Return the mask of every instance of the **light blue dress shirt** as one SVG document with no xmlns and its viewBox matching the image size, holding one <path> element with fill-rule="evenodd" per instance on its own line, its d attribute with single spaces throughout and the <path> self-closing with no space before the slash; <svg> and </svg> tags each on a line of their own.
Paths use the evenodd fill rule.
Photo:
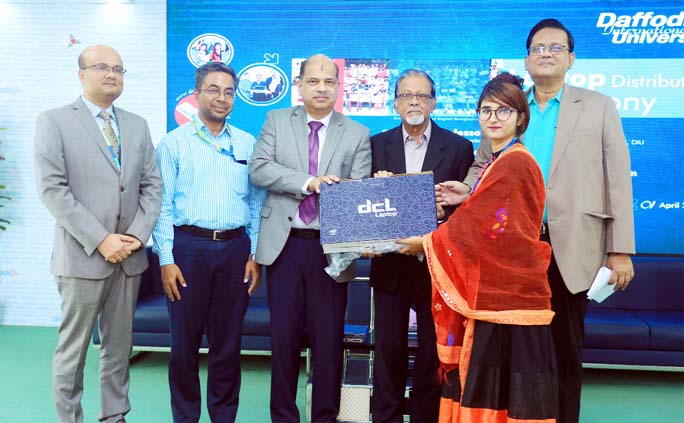
<svg viewBox="0 0 684 423">
<path fill-rule="evenodd" d="M 81 98 L 87 107 L 89 111 L 96 121 L 98 125 L 104 136 L 104 132 L 103 127 L 104 123 L 104 119 L 99 116 L 99 113 L 104 110 L 108 112 L 111 116 L 110 123 L 116 135 L 119 136 L 118 122 L 112 105 L 105 109 L 103 109 L 93 103 L 83 96 Z"/>
<path fill-rule="evenodd" d="M 544 110 L 542 112 L 534 96 L 534 87 L 528 92 L 528 102 L 530 106 L 530 120 L 529 125 L 523 136 L 523 140 L 524 144 L 536 160 L 540 167 L 544 178 L 545 186 L 548 182 L 548 178 L 550 170 L 555 140 L 556 129 L 560 107 L 560 100 L 563 92 L 562 88 L 553 98 L 549 99 Z M 547 222 L 547 211 L 545 206 L 543 221 Z"/>
<path fill-rule="evenodd" d="M 227 123 L 215 138 L 196 114 L 193 121 L 173 130 L 164 137 L 157 148 L 157 160 L 163 183 L 162 207 L 158 222 L 153 232 L 153 251 L 159 255 L 161 266 L 174 263 L 173 253 L 174 226 L 191 225 L 212 230 L 228 230 L 244 226 L 251 241 L 251 254 L 255 254 L 260 220 L 260 210 L 266 195 L 266 191 L 255 187 L 250 180 L 247 164 L 239 163 L 235 160 L 248 162 L 252 154 L 256 139 L 251 135 Z M 220 153 L 199 137 L 195 124 L 199 126 L 208 139 L 227 149 L 232 146 L 235 159 Z"/>
</svg>

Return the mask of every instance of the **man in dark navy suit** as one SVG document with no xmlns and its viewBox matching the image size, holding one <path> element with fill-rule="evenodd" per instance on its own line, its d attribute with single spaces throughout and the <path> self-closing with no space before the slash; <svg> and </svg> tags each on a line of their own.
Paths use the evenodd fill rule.
<svg viewBox="0 0 684 423">
<path fill-rule="evenodd" d="M 403 422 L 403 404 L 408 371 L 408 325 L 410 306 L 416 310 L 418 329 L 418 347 L 412 373 L 413 382 L 410 400 L 410 421 L 424 423 L 437 422 L 440 398 L 440 390 L 435 330 L 431 310 L 431 282 L 426 264 L 415 257 L 392 253 L 374 257 L 371 263 L 370 282 L 374 289 L 375 315 L 375 362 L 373 382 L 372 416 L 374 422 Z M 400 74 L 395 87 L 395 110 L 401 115 L 402 125 L 371 137 L 372 171 L 375 176 L 432 171 L 436 183 L 452 179 L 462 181 L 474 159 L 472 143 L 464 138 L 437 126 L 429 117 L 436 105 L 434 82 L 424 71 L 409 69 Z M 445 209 L 444 220 L 454 209 Z"/>
</svg>

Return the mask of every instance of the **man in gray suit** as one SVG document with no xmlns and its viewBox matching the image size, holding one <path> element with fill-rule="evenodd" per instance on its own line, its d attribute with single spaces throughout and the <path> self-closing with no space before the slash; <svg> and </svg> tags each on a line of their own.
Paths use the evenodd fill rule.
<svg viewBox="0 0 684 423">
<path fill-rule="evenodd" d="M 59 338 L 53 361 L 53 391 L 59 422 L 83 422 L 83 414 L 80 402 L 83 391 L 83 368 L 94 323 L 98 317 L 102 342 L 100 356 L 101 421 L 114 423 L 125 422 L 124 415 L 131 409 L 128 398 L 129 376 L 128 360 L 131 349 L 131 327 L 141 274 L 148 265 L 144 246 L 152 231 L 159 214 L 161 203 L 161 181 L 156 165 L 154 150 L 146 120 L 111 104 L 122 94 L 124 69 L 119 55 L 112 47 L 97 45 L 85 48 L 78 60 L 80 81 L 83 88 L 82 96 L 71 104 L 42 113 L 37 120 L 35 148 L 35 170 L 39 197 L 56 220 L 51 269 L 56 278 L 59 293 L 62 299 L 62 319 L 59 329 Z"/>
<path fill-rule="evenodd" d="M 335 282 L 324 270 L 328 263 L 320 245 L 317 196 L 323 183 L 332 184 L 342 179 L 359 179 L 369 176 L 371 168 L 369 129 L 332 110 L 338 94 L 338 67 L 330 58 L 316 54 L 301 63 L 298 87 L 304 105 L 275 111 L 268 114 L 250 162 L 250 172 L 253 183 L 269 191 L 261 212 L 261 222 L 256 261 L 267 266 L 268 297 L 271 314 L 272 359 L 271 416 L 273 422 L 300 422 L 299 412 L 295 403 L 299 368 L 299 357 L 305 331 L 313 353 L 313 375 L 312 422 L 334 422 L 339 411 L 342 365 L 342 344 L 347 293 L 347 283 L 353 277 L 353 269 L 348 269 Z"/>
<path fill-rule="evenodd" d="M 535 86 L 527 93 L 531 115 L 530 124 L 522 139 L 541 167 L 546 183 L 546 208 L 540 238 L 552 244 L 553 254 L 548 271 L 552 305 L 555 315 L 551 325 L 558 363 L 560 423 L 577 423 L 579 419 L 582 376 L 582 342 L 584 335 L 584 318 L 588 302 L 586 294 L 600 266 L 605 265 L 613 271 L 611 281 L 620 290 L 625 290 L 634 275 L 631 257 L 635 249 L 629 153 L 618 113 L 611 99 L 599 93 L 566 85 L 564 77 L 575 61 L 574 40 L 570 32 L 556 19 L 543 19 L 530 30 L 527 42 L 528 55 L 524 61 Z M 467 196 L 485 162 L 492 157 L 490 142 L 481 142 L 476 159 L 464 183 L 448 182 L 437 186 L 437 199 L 445 204 L 457 204 Z"/>
</svg>

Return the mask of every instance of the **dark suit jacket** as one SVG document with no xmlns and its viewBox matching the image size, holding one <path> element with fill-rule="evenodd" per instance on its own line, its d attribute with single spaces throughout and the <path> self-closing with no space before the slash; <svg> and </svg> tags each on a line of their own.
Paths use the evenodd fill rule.
<svg viewBox="0 0 684 423">
<path fill-rule="evenodd" d="M 450 180 L 463 181 L 474 159 L 472 143 L 463 137 L 441 128 L 432 121 L 432 129 L 422 169 L 424 171 L 433 171 L 435 183 Z M 420 262 L 416 258 L 398 254 L 386 254 L 371 260 L 370 282 L 372 286 L 382 288 L 386 290 L 395 290 L 400 287 L 410 288 L 409 282 L 421 280 L 428 281 L 426 289 L 429 289 L 429 276 L 426 265 Z M 401 125 L 393 129 L 376 135 L 371 138 L 372 162 L 372 173 L 383 170 L 398 174 L 406 172 L 403 134 Z M 446 210 L 449 215 L 454 210 Z"/>
</svg>

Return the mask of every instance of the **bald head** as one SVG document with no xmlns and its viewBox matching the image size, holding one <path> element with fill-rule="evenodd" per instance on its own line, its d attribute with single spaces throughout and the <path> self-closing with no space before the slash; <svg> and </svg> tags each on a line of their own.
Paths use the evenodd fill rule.
<svg viewBox="0 0 684 423">
<path fill-rule="evenodd" d="M 121 58 L 117 51 L 111 47 L 106 45 L 92 45 L 85 48 L 81 53 L 78 58 L 78 65 L 80 69 L 87 65 L 88 58 L 95 58 L 104 52 L 107 52 L 114 55 L 118 58 L 119 62 L 122 62 Z"/>
<path fill-rule="evenodd" d="M 332 59 L 324 55 L 319 54 L 311 57 L 302 62 L 300 72 L 300 78 L 298 83 L 299 93 L 302 98 L 303 105 L 309 115 L 316 119 L 321 119 L 331 113 L 338 94 L 338 68 Z"/>
<path fill-rule="evenodd" d="M 337 66 L 331 58 L 325 55 L 321 54 L 316 54 L 308 58 L 301 63 L 299 78 L 302 79 L 306 72 L 306 67 L 309 66 L 313 67 L 318 66 L 320 70 L 324 70 L 328 67 L 333 67 L 335 72 L 335 78 L 337 79 L 339 75 L 339 70 Z"/>
<path fill-rule="evenodd" d="M 79 79 L 83 88 L 83 96 L 93 103 L 104 109 L 109 107 L 121 94 L 123 90 L 123 65 L 121 57 L 113 48 L 103 45 L 93 45 L 85 48 L 79 56 L 78 60 L 79 68 Z"/>
</svg>

